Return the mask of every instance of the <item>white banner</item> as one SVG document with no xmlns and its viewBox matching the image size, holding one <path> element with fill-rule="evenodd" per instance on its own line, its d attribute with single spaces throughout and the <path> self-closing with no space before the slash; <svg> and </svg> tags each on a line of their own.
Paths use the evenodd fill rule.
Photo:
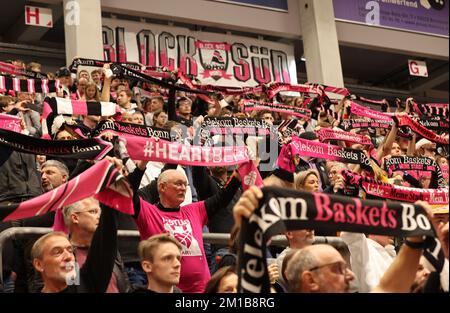
<svg viewBox="0 0 450 313">
<path fill-rule="evenodd" d="M 423 61 L 413 60 L 408 60 L 408 65 L 409 71 L 411 76 L 415 76 L 428 77 L 428 72 L 426 64 L 427 63 Z"/>
<path fill-rule="evenodd" d="M 163 66 L 172 70 L 176 68 L 190 75 L 196 76 L 202 83 L 220 86 L 254 86 L 272 82 L 297 83 L 297 74 L 293 46 L 289 45 L 237 36 L 203 32 L 193 32 L 185 28 L 103 18 L 104 59 L 113 62 L 138 62 L 147 66 Z"/>
</svg>

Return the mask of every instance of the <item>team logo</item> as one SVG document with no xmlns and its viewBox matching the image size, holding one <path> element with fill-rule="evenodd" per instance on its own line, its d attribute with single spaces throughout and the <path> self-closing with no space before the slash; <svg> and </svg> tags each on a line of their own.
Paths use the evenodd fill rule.
<svg viewBox="0 0 450 313">
<path fill-rule="evenodd" d="M 223 43 L 212 42 L 196 41 L 196 47 L 199 49 L 200 61 L 204 69 L 203 76 L 203 78 L 208 78 L 210 77 L 217 81 L 222 78 L 227 79 L 231 79 L 232 75 L 226 73 L 228 67 L 230 46 L 228 43 L 222 42 Z"/>
<path fill-rule="evenodd" d="M 182 246 L 182 256 L 201 256 L 202 254 L 200 247 L 198 242 L 193 235 L 192 227 L 189 220 L 174 220 L 163 218 L 164 228 L 166 232 L 170 234 L 179 241 Z"/>
</svg>

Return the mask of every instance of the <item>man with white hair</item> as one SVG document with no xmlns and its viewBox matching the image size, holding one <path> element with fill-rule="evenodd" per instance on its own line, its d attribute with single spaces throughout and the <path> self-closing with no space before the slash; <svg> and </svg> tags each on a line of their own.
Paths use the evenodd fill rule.
<svg viewBox="0 0 450 313">
<path fill-rule="evenodd" d="M 41 169 L 41 182 L 44 192 L 47 192 L 67 182 L 69 177 L 69 171 L 66 165 L 60 161 L 54 160 L 49 160 L 42 164 Z"/>
<path fill-rule="evenodd" d="M 160 200 L 156 205 L 149 203 L 135 193 L 134 205 L 136 221 L 142 240 L 159 233 L 169 233 L 181 243 L 182 247 L 181 274 L 179 288 L 185 292 L 203 292 L 204 288 L 210 277 L 207 261 L 203 245 L 202 228 L 207 224 L 208 220 L 220 210 L 225 209 L 240 186 L 240 180 L 236 171 L 227 186 L 215 195 L 203 201 L 195 202 L 184 206 L 180 206 L 185 199 L 188 182 L 185 175 L 179 171 L 170 169 L 161 173 L 156 182 Z M 139 183 L 147 162 L 140 162 L 134 172 L 128 176 L 135 190 L 139 187 Z"/>
<path fill-rule="evenodd" d="M 417 142 L 415 146 L 416 150 L 416 152 L 419 156 L 428 157 L 434 159 L 435 159 L 436 149 L 436 143 L 434 143 L 427 139 L 423 138 Z"/>
<path fill-rule="evenodd" d="M 70 241 L 73 247 L 75 247 L 75 258 L 80 268 L 84 265 L 91 245 L 94 234 L 99 224 L 101 212 L 101 208 L 97 199 L 90 197 L 63 208 L 63 215 L 65 224 L 69 229 Z M 113 274 L 109 282 L 106 292 L 109 293 L 126 292 L 129 288 L 128 280 L 123 272 L 123 265 L 119 255 L 116 259 L 113 270 Z"/>
<path fill-rule="evenodd" d="M 64 208 L 66 221 L 68 222 L 73 233 L 70 241 L 63 232 L 52 232 L 41 237 L 33 245 L 31 252 L 33 266 L 41 275 L 44 285 L 41 292 L 46 293 L 72 293 L 93 292 L 102 293 L 111 290 L 111 280 L 117 252 L 117 211 L 104 207 L 100 214 L 100 208 L 96 200 L 89 198 Z M 75 252 L 74 246 L 85 251 Z M 92 232 L 92 237 L 90 242 L 89 237 Z"/>
</svg>

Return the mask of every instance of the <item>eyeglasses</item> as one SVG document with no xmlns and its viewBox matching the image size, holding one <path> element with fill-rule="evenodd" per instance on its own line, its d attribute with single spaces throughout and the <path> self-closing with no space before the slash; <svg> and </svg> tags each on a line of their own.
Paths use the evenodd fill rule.
<svg viewBox="0 0 450 313">
<path fill-rule="evenodd" d="M 179 181 L 175 182 L 170 182 L 177 187 L 187 187 L 188 185 L 188 183 L 186 182 Z"/>
<path fill-rule="evenodd" d="M 96 208 L 92 209 L 86 210 L 85 211 L 81 211 L 73 212 L 74 213 L 88 213 L 92 215 L 96 215 L 100 213 L 100 209 Z"/>
<path fill-rule="evenodd" d="M 336 273 L 338 274 L 345 275 L 347 271 L 348 270 L 349 270 L 347 263 L 346 263 L 342 261 L 338 261 L 336 262 L 330 263 L 314 267 L 308 270 L 310 271 L 314 271 L 320 269 L 324 267 L 331 267 L 331 270 Z"/>
</svg>

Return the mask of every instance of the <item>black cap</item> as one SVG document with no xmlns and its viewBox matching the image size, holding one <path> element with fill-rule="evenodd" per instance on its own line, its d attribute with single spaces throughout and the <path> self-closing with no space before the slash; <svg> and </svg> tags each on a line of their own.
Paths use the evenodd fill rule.
<svg viewBox="0 0 450 313">
<path fill-rule="evenodd" d="M 66 67 L 61 67 L 60 69 L 56 71 L 56 77 L 64 77 L 71 76 L 71 74 L 68 68 Z"/>
<path fill-rule="evenodd" d="M 318 139 L 318 137 L 316 133 L 315 132 L 307 131 L 302 133 L 299 135 L 299 139 L 300 138 L 308 140 L 314 140 Z"/>
</svg>

